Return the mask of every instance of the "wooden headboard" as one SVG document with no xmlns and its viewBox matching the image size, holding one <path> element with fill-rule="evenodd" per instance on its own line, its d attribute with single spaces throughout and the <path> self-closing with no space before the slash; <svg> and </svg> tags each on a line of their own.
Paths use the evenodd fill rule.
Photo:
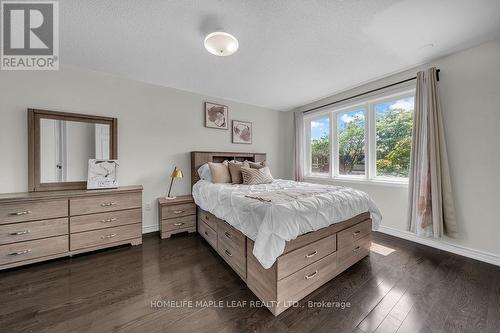
<svg viewBox="0 0 500 333">
<path fill-rule="evenodd" d="M 204 164 L 208 162 L 222 162 L 225 160 L 235 160 L 242 161 L 246 160 L 256 162 L 261 162 L 266 160 L 266 153 L 255 153 L 233 152 L 211 152 L 195 151 L 191 153 L 191 184 L 192 186 L 200 179 L 197 170 Z"/>
</svg>

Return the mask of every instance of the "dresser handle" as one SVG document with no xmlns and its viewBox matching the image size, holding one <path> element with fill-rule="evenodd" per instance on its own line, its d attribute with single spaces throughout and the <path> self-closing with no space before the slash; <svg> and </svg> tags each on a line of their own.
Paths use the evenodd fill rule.
<svg viewBox="0 0 500 333">
<path fill-rule="evenodd" d="M 173 212 L 176 214 L 180 214 L 185 212 L 185 210 L 174 210 Z"/>
<path fill-rule="evenodd" d="M 305 277 L 306 281 L 308 279 L 310 279 L 316 276 L 318 272 L 319 271 L 315 271 L 315 272 L 309 275 L 306 275 Z"/>
<path fill-rule="evenodd" d="M 233 256 L 230 251 L 229 252 L 226 248 L 225 250 L 225 253 L 230 257 L 232 257 Z"/>
<path fill-rule="evenodd" d="M 109 207 L 117 204 L 114 202 L 108 202 L 106 203 L 102 203 L 101 206 L 104 207 Z"/>
<path fill-rule="evenodd" d="M 179 223 L 174 223 L 174 226 L 181 226 L 185 224 L 182 222 L 177 222 Z"/>
<path fill-rule="evenodd" d="M 15 236 L 20 235 L 29 234 L 30 232 L 30 231 L 28 228 L 27 230 L 19 231 L 10 233 L 11 236 Z"/>
<path fill-rule="evenodd" d="M 309 258 L 314 257 L 317 253 L 316 249 L 315 251 L 309 254 L 305 255 L 305 258 Z"/>
<path fill-rule="evenodd" d="M 117 218 L 108 218 L 110 219 L 105 219 L 101 220 L 102 223 L 106 223 L 113 222 L 117 220 Z"/>
<path fill-rule="evenodd" d="M 353 231 L 353 236 L 356 236 L 360 234 L 360 231 L 355 231 L 354 233 Z"/>
<path fill-rule="evenodd" d="M 359 251 L 361 247 L 360 246 L 356 246 L 353 250 L 353 252 L 355 252 Z"/>
<path fill-rule="evenodd" d="M 118 234 L 114 233 L 112 234 L 101 236 L 102 239 L 107 239 L 115 237 L 115 236 Z"/>
<path fill-rule="evenodd" d="M 31 214 L 32 212 L 28 210 L 25 211 L 12 213 L 11 215 L 18 216 Z"/>
<path fill-rule="evenodd" d="M 233 236 L 231 236 L 233 235 L 228 232 L 226 230 L 224 233 L 227 238 L 232 239 Z"/>
<path fill-rule="evenodd" d="M 204 233 L 206 236 L 210 236 L 209 235 L 207 231 L 204 231 Z"/>
<path fill-rule="evenodd" d="M 9 253 L 9 255 L 21 255 L 26 254 L 31 252 L 31 249 L 27 249 L 22 251 Z"/>
</svg>

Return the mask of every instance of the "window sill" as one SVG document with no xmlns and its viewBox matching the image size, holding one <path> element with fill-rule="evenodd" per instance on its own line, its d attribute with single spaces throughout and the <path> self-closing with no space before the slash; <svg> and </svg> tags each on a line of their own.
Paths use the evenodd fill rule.
<svg viewBox="0 0 500 333">
<path fill-rule="evenodd" d="M 373 179 L 369 180 L 364 178 L 349 178 L 339 177 L 331 178 L 327 175 L 324 176 L 320 175 L 309 175 L 304 178 L 304 181 L 318 182 L 336 185 L 339 183 L 350 184 L 358 184 L 376 186 L 390 187 L 403 188 L 408 188 L 408 181 L 391 180 Z"/>
</svg>

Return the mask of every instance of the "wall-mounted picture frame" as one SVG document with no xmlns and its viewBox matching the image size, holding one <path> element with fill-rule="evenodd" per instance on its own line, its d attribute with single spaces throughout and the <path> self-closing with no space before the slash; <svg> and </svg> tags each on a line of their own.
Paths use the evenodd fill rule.
<svg viewBox="0 0 500 333">
<path fill-rule="evenodd" d="M 229 119 L 228 110 L 228 106 L 213 103 L 209 102 L 204 102 L 205 120 L 205 127 L 210 128 L 223 129 L 228 130 Z"/>
<path fill-rule="evenodd" d="M 253 133 L 252 122 L 245 121 L 233 120 L 232 123 L 232 143 L 239 144 L 252 144 L 252 137 Z"/>
<path fill-rule="evenodd" d="M 87 189 L 101 189 L 118 188 L 117 172 L 118 166 L 118 160 L 89 159 L 88 170 Z"/>
</svg>

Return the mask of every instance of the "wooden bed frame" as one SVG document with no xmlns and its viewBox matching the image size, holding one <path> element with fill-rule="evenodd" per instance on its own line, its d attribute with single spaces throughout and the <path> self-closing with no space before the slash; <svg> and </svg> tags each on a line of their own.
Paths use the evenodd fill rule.
<svg viewBox="0 0 500 333">
<path fill-rule="evenodd" d="M 368 255 L 371 244 L 372 221 L 368 212 L 359 215 L 350 219 L 313 232 L 302 235 L 295 239 L 286 243 L 284 252 L 270 269 L 264 269 L 252 253 L 254 242 L 226 222 L 197 207 L 197 231 L 217 252 L 246 283 L 249 288 L 275 316 L 294 305 L 300 300 L 342 272 Z M 199 152 L 191 152 L 192 185 L 199 180 L 197 169 L 206 162 L 221 162 L 225 160 L 247 160 L 257 162 L 266 161 L 266 153 Z"/>
</svg>

